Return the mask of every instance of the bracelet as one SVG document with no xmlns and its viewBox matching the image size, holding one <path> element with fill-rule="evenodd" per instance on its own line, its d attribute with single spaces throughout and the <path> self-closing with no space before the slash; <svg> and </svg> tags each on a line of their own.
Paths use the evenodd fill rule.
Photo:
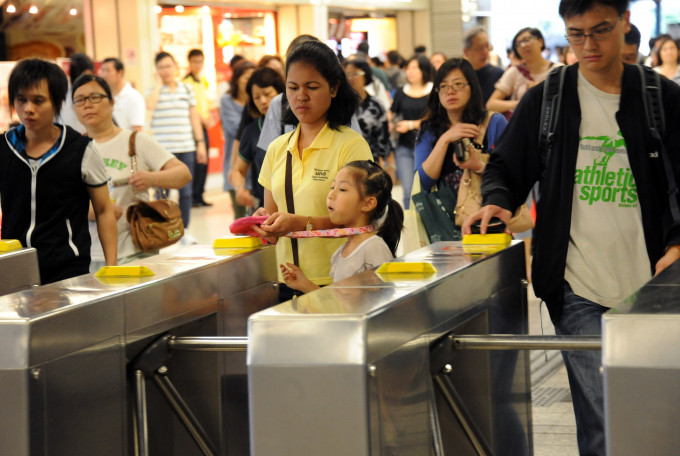
<svg viewBox="0 0 680 456">
<path fill-rule="evenodd" d="M 409 130 L 413 130 L 414 128 L 413 121 L 409 121 Z"/>
<path fill-rule="evenodd" d="M 307 216 L 306 231 L 312 231 L 313 229 L 312 221 L 312 217 L 311 216 Z"/>
<path fill-rule="evenodd" d="M 196 142 L 198 143 L 205 142 L 205 139 L 203 138 L 199 139 L 197 139 Z"/>
</svg>

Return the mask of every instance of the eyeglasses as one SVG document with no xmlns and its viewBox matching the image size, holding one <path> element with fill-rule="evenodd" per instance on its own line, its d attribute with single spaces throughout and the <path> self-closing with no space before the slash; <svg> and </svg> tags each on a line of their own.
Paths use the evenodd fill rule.
<svg viewBox="0 0 680 456">
<path fill-rule="evenodd" d="M 362 71 L 357 71 L 359 72 L 347 73 L 346 72 L 346 76 L 349 78 L 355 78 L 360 76 L 364 76 L 366 74 Z"/>
<path fill-rule="evenodd" d="M 521 46 L 528 45 L 531 41 L 536 39 L 536 37 L 535 36 L 531 36 L 521 40 L 520 40 L 516 42 L 516 46 Z"/>
<path fill-rule="evenodd" d="M 73 105 L 78 106 L 83 106 L 88 99 L 92 104 L 99 104 L 104 98 L 109 98 L 108 95 L 95 93 L 88 96 L 75 98 L 73 100 Z"/>
<path fill-rule="evenodd" d="M 621 14 L 617 19 L 613 25 L 600 27 L 594 30 L 590 33 L 567 33 L 565 36 L 569 43 L 575 45 L 579 45 L 585 42 L 587 37 L 590 37 L 594 40 L 603 40 L 609 37 L 611 33 L 623 16 Z"/>
<path fill-rule="evenodd" d="M 471 84 L 468 83 L 458 82 L 456 82 L 452 84 L 440 84 L 435 90 L 439 93 L 446 93 L 452 90 L 456 92 L 460 91 L 464 89 Z"/>
</svg>

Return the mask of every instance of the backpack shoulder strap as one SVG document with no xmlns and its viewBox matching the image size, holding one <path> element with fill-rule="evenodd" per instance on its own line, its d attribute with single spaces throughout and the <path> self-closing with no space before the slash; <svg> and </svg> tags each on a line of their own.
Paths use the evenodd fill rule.
<svg viewBox="0 0 680 456">
<path fill-rule="evenodd" d="M 540 115 L 539 144 L 539 148 L 541 160 L 541 166 L 544 171 L 547 166 L 548 160 L 553 140 L 561 105 L 561 98 L 567 66 L 565 65 L 553 69 L 548 75 L 544 83 Z"/>
<path fill-rule="evenodd" d="M 661 156 L 667 183 L 667 190 L 669 201 L 669 206 L 674 223 L 680 224 L 680 209 L 678 205 L 678 190 L 671 163 L 662 136 L 665 130 L 665 117 L 663 105 L 660 77 L 658 73 L 652 69 L 642 65 L 637 65 L 641 76 L 642 92 L 642 98 L 647 124 L 656 143 L 657 151 Z"/>
<path fill-rule="evenodd" d="M 652 69 L 644 65 L 637 65 L 641 78 L 644 108 L 648 126 L 663 135 L 665 131 L 665 120 L 660 81 L 660 77 L 658 73 Z"/>
</svg>

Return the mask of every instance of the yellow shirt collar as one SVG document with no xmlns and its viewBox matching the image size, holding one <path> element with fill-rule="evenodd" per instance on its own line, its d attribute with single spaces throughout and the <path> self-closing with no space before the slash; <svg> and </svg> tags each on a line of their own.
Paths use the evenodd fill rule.
<svg viewBox="0 0 680 456">
<path fill-rule="evenodd" d="M 312 143 L 308 148 L 313 150 L 326 149 L 330 148 L 335 134 L 334 130 L 330 128 L 328 123 L 326 123 L 317 135 Z M 287 149 L 289 151 L 298 149 L 298 143 L 300 132 L 300 125 L 299 123 L 289 142 Z"/>
</svg>

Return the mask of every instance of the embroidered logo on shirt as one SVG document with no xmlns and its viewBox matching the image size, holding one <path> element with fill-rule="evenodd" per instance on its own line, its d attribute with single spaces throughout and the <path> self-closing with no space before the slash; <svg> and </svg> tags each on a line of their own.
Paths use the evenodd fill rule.
<svg viewBox="0 0 680 456">
<path fill-rule="evenodd" d="M 580 138 L 580 152 L 592 152 L 594 157 L 592 165 L 588 165 L 583 169 L 577 168 L 575 172 L 575 183 L 579 188 L 579 200 L 588 201 L 589 206 L 599 202 L 616 204 L 620 207 L 637 207 L 638 198 L 636 184 L 632 173 L 629 167 L 625 168 L 612 169 L 609 165 L 610 160 L 618 153 L 626 154 L 626 145 L 619 130 L 617 139 L 606 136 L 588 136 Z"/>
<path fill-rule="evenodd" d="M 314 181 L 321 182 L 327 182 L 329 179 L 329 174 L 330 170 L 326 169 L 319 169 L 315 168 L 313 172 L 312 178 Z"/>
</svg>

